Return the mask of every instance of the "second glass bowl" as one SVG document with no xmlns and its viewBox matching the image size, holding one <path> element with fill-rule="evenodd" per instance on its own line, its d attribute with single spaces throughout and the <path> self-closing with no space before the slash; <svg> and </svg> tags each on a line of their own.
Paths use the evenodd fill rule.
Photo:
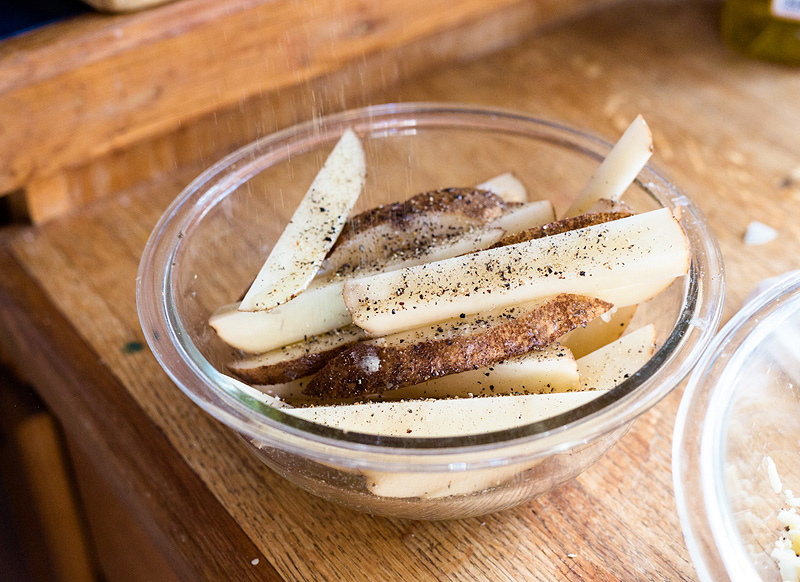
<svg viewBox="0 0 800 582">
<path fill-rule="evenodd" d="M 784 527 L 777 518 L 780 509 L 787 508 L 784 489 L 794 490 L 794 495 L 800 494 L 800 334 L 800 274 L 794 274 L 764 290 L 731 319 L 720 332 L 692 375 L 679 411 L 673 444 L 673 476 L 679 513 L 685 537 L 696 569 L 702 582 L 747 581 L 781 582 L 777 563 L 770 555 Z"/>
</svg>

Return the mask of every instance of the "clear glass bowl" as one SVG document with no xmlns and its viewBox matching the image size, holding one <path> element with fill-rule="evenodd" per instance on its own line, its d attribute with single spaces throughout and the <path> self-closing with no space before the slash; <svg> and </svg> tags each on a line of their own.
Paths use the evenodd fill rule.
<svg viewBox="0 0 800 582">
<path fill-rule="evenodd" d="M 704 582 L 765 580 L 781 582 L 776 562 L 769 555 L 783 528 L 775 516 L 784 505 L 784 495 L 774 491 L 768 472 L 766 457 L 772 458 L 784 487 L 800 494 L 800 303 L 800 275 L 795 274 L 763 290 L 728 322 L 715 339 L 692 374 L 678 414 L 673 445 L 673 477 L 680 518 L 689 550 L 699 576 Z"/>
<path fill-rule="evenodd" d="M 144 251 L 138 279 L 137 298 L 142 327 L 153 353 L 177 385 L 203 409 L 241 434 L 265 463 L 291 481 L 320 496 L 366 512 L 411 518 L 444 519 L 484 514 L 517 505 L 567 481 L 591 465 L 619 439 L 635 418 L 670 392 L 689 372 L 717 329 L 723 298 L 722 266 L 717 242 L 696 205 L 656 170 L 648 166 L 624 197 L 637 211 L 667 206 L 678 214 L 691 244 L 692 271 L 655 299 L 637 309 L 637 318 L 658 327 L 659 350 L 637 374 L 597 400 L 558 416 L 506 431 L 451 438 L 391 438 L 341 431 L 298 419 L 269 405 L 257 391 L 219 372 L 233 354 L 206 325 L 214 309 L 235 299 L 247 287 L 337 138 L 350 126 L 362 137 L 367 155 L 368 179 L 360 208 L 402 199 L 419 192 L 442 187 L 474 184 L 511 170 L 527 185 L 534 198 L 549 198 L 563 211 L 588 180 L 610 148 L 606 142 L 561 125 L 505 111 L 447 104 L 389 104 L 346 112 L 282 131 L 249 145 L 210 168 L 181 193 L 160 219 Z M 367 481 L 391 485 L 395 496 L 375 495 Z M 420 496 L 419 483 L 438 484 L 441 494 Z"/>
</svg>

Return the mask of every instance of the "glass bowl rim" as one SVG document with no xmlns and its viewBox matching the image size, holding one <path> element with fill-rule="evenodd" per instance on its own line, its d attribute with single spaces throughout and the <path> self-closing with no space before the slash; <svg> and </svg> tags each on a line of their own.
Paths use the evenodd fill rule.
<svg viewBox="0 0 800 582">
<path fill-rule="evenodd" d="M 486 131 L 501 125 L 508 134 L 513 126 L 534 127 L 560 135 L 558 143 L 582 154 L 598 155 L 576 143 L 563 141 L 569 138 L 609 151 L 611 144 L 589 133 L 555 122 L 500 108 L 448 103 L 390 103 L 350 110 L 295 125 L 262 138 L 230 154 L 198 176 L 168 207 L 154 228 L 143 253 L 137 278 L 137 305 L 144 335 L 159 363 L 179 388 L 211 415 L 245 435 L 298 453 L 331 456 L 333 449 L 400 455 L 432 456 L 496 450 L 498 445 L 512 445 L 540 441 L 539 455 L 568 448 L 577 442 L 585 442 L 633 420 L 669 393 L 686 375 L 714 334 L 720 319 L 724 292 L 722 261 L 718 244 L 697 205 L 650 163 L 639 175 L 647 174 L 671 191 L 673 210 L 680 206 L 682 227 L 696 235 L 703 248 L 692 245 L 692 265 L 678 323 L 662 346 L 644 368 L 611 391 L 586 404 L 556 416 L 512 429 L 455 437 L 388 437 L 344 431 L 304 420 L 258 402 L 246 386 L 216 371 L 207 361 L 195 362 L 189 355 L 169 319 L 173 316 L 162 299 L 170 296 L 171 259 L 182 240 L 183 227 L 201 218 L 208 209 L 201 207 L 213 188 L 207 184 L 238 165 L 246 169 L 258 161 L 247 159 L 285 141 L 302 143 L 323 132 L 331 140 L 352 125 L 357 132 L 382 128 L 439 127 Z M 224 402 L 224 406 L 211 402 L 197 389 L 196 381 Z M 154 324 L 167 332 L 170 344 L 156 337 Z M 234 190 L 235 178 L 227 180 L 225 196 Z M 166 360 L 177 353 L 181 370 Z M 543 140 L 517 129 L 518 136 Z M 162 284 L 154 286 L 155 276 L 161 277 Z M 689 339 L 692 328 L 701 331 Z M 667 202 L 650 194 L 661 205 Z M 186 373 L 192 382 L 184 381 Z"/>
<path fill-rule="evenodd" d="M 786 274 L 746 301 L 745 305 L 726 323 L 715 337 L 691 374 L 676 417 L 672 450 L 673 483 L 680 522 L 695 567 L 703 582 L 712 582 L 717 579 L 710 573 L 714 567 L 723 566 L 732 580 L 757 580 L 761 577 L 748 557 L 748 552 L 736 526 L 728 499 L 724 473 L 727 442 L 725 437 L 738 384 L 725 382 L 741 363 L 745 355 L 741 351 L 770 333 L 778 321 L 786 320 L 792 307 L 800 305 L 800 271 Z M 700 492 L 704 511 L 699 514 L 690 507 L 689 497 L 698 493 L 686 490 L 688 475 L 691 470 L 699 472 Z M 698 455 L 692 455 L 687 466 L 683 456 L 693 426 L 701 426 Z M 706 381 L 708 374 L 721 365 L 719 376 L 715 381 Z"/>
</svg>

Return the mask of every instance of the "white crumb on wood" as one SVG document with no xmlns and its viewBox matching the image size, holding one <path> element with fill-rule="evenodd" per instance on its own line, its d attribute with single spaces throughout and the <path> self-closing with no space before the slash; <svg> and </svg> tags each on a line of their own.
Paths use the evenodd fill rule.
<svg viewBox="0 0 800 582">
<path fill-rule="evenodd" d="M 768 476 L 772 487 L 775 493 L 780 493 L 782 490 L 782 486 L 780 478 L 778 474 L 776 466 L 772 458 L 766 455 L 765 459 L 767 470 Z"/>
<path fill-rule="evenodd" d="M 776 239 L 778 235 L 777 230 L 759 221 L 752 221 L 749 224 L 743 238 L 746 245 L 753 246 L 766 244 Z"/>
</svg>

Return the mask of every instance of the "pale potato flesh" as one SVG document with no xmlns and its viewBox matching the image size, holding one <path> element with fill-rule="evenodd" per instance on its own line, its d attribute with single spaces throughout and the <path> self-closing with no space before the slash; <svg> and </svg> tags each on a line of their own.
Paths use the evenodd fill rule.
<svg viewBox="0 0 800 582">
<path fill-rule="evenodd" d="M 270 253 L 258 275 L 238 307 L 243 311 L 267 310 L 287 302 L 305 289 L 314 278 L 322 262 L 336 240 L 359 196 L 365 182 L 366 166 L 364 151 L 360 141 L 353 131 L 348 129 L 342 136 L 332 151 Z"/>
<path fill-rule="evenodd" d="M 372 402 L 353 404 L 285 409 L 288 414 L 328 426 L 354 432 L 389 436 L 442 437 L 491 432 L 517 427 L 556 415 L 586 403 L 602 395 L 606 391 L 577 391 L 561 393 L 451 399 L 435 399 L 389 402 Z"/>
<path fill-rule="evenodd" d="M 352 323 L 350 315 L 344 304 L 342 293 L 343 281 L 348 278 L 329 278 L 321 277 L 313 282 L 306 290 L 290 301 L 267 311 L 241 311 L 238 303 L 228 304 L 218 309 L 208 321 L 221 339 L 231 346 L 249 353 L 258 354 L 300 341 L 307 337 L 328 332 Z M 554 219 L 552 204 L 547 201 L 538 201 L 506 209 L 502 216 L 484 226 L 456 236 L 443 239 L 411 257 L 392 257 L 377 265 L 366 265 L 357 273 L 362 276 L 399 269 L 461 255 L 490 247 L 506 235 L 547 223 Z"/>
<path fill-rule="evenodd" d="M 635 304 L 620 308 L 616 307 L 602 316 L 594 319 L 585 326 L 576 329 L 559 338 L 559 343 L 570 350 L 575 358 L 579 358 L 590 353 L 619 338 L 625 332 L 638 306 Z"/>
<path fill-rule="evenodd" d="M 221 339 L 231 346 L 246 352 L 258 354 L 300 341 L 306 337 L 323 333 L 351 324 L 351 318 L 344 304 L 342 292 L 343 282 L 336 281 L 325 284 L 314 285 L 290 301 L 267 311 L 246 312 L 238 309 L 239 303 L 228 304 L 219 309 L 210 317 L 209 322 Z"/>
<path fill-rule="evenodd" d="M 617 289 L 620 281 L 647 281 L 674 278 L 686 274 L 690 258 L 686 236 L 669 209 L 664 208 L 607 223 L 508 246 L 346 282 L 344 288 L 344 300 L 355 324 L 375 335 L 383 335 L 458 316 L 462 313 L 471 314 L 563 293 L 572 293 L 597 297 L 605 291 Z"/>
<path fill-rule="evenodd" d="M 304 340 L 308 337 L 328 332 L 351 324 L 352 320 L 343 300 L 343 288 L 344 278 L 324 277 L 313 282 L 309 288 L 290 301 L 267 311 L 245 312 L 238 309 L 238 303 L 223 306 L 212 315 L 209 322 L 222 340 L 233 347 L 249 353 L 258 354 Z M 483 249 L 497 242 L 506 232 L 498 228 L 486 227 L 445 240 L 414 256 L 394 262 L 387 260 L 382 270 L 365 267 L 362 272 L 366 274 L 393 270 L 439 260 Z"/>
<path fill-rule="evenodd" d="M 387 436 L 428 437 L 454 437 L 498 431 L 525 425 L 569 411 L 603 395 L 605 390 L 542 394 L 434 400 L 411 400 L 285 409 L 288 413 L 303 419 L 346 431 Z M 401 498 L 436 498 L 467 494 L 498 486 L 530 466 L 532 462 L 528 462 L 465 472 L 398 472 L 363 470 L 367 490 L 377 496 Z"/>
<path fill-rule="evenodd" d="M 551 201 L 535 201 L 522 204 L 519 206 L 507 208 L 503 215 L 489 223 L 492 227 L 503 229 L 507 235 L 515 234 L 524 230 L 552 222 L 555 220 L 555 212 Z"/>
<path fill-rule="evenodd" d="M 444 376 L 414 385 L 382 393 L 382 399 L 389 400 L 459 397 L 494 396 L 517 394 L 552 393 L 578 390 L 580 386 L 579 375 L 576 361 L 572 353 L 557 343 L 505 360 L 501 361 L 490 366 Z"/>
<path fill-rule="evenodd" d="M 489 191 L 494 193 L 501 197 L 505 202 L 517 202 L 522 203 L 527 202 L 528 198 L 527 190 L 521 181 L 511 173 L 505 173 L 494 177 L 478 185 L 477 188 Z"/>
<path fill-rule="evenodd" d="M 609 302 L 620 308 L 636 305 L 642 303 L 651 299 L 672 285 L 675 280 L 675 276 L 658 273 L 648 272 L 651 277 L 641 282 L 614 288 L 610 288 L 597 291 L 594 296 Z"/>
<path fill-rule="evenodd" d="M 635 179 L 652 155 L 653 151 L 652 133 L 643 118 L 640 114 L 629 126 L 598 168 L 586 186 L 564 215 L 565 217 L 576 216 L 584 213 L 594 204 L 601 199 L 619 200 L 627 188 Z"/>
<path fill-rule="evenodd" d="M 604 390 L 611 389 L 632 375 L 638 370 L 652 357 L 655 347 L 655 327 L 651 324 L 631 332 L 591 353 L 577 360 L 578 369 L 580 373 L 582 389 L 587 390 L 597 389 Z"/>
</svg>

